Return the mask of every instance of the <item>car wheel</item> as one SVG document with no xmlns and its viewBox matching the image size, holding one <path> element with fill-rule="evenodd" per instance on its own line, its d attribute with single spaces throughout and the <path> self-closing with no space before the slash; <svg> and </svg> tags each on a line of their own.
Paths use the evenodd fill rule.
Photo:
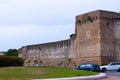
<svg viewBox="0 0 120 80">
<path fill-rule="evenodd" d="M 106 68 L 102 68 L 102 72 L 106 72 Z"/>
</svg>

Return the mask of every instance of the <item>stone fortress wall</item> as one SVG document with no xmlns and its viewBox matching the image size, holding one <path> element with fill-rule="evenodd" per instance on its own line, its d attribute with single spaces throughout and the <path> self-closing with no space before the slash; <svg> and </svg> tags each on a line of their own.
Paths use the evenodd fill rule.
<svg viewBox="0 0 120 80">
<path fill-rule="evenodd" d="M 72 49 L 71 45 L 71 41 L 69 38 L 68 40 L 64 40 L 55 42 L 40 44 L 34 45 L 30 45 L 23 47 L 20 49 L 19 50 L 19 57 L 22 57 L 25 61 L 24 65 L 27 66 L 35 66 L 37 64 L 40 66 L 45 66 L 43 65 L 48 66 L 54 66 L 52 65 L 56 66 L 60 66 L 63 67 L 70 66 L 72 63 L 71 59 L 73 56 L 71 53 L 71 47 Z"/>
<path fill-rule="evenodd" d="M 100 65 L 106 64 L 112 61 L 120 61 L 120 14 L 115 12 L 99 10 L 94 11 L 90 12 L 76 16 L 75 34 L 70 35 L 70 39 L 66 40 L 48 43 L 33 45 L 24 46 L 18 50 L 19 54 L 19 57 L 22 57 L 25 61 L 24 65 L 27 66 L 32 66 L 36 64 L 43 66 L 56 66 L 67 67 L 71 67 L 75 64 L 80 65 L 81 63 L 88 62 L 92 62 L 96 63 Z"/>
</svg>

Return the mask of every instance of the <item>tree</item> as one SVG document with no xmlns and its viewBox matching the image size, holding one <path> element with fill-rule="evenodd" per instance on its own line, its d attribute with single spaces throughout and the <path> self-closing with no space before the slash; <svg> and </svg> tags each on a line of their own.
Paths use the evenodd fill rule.
<svg viewBox="0 0 120 80">
<path fill-rule="evenodd" d="M 5 51 L 5 55 L 8 56 L 17 56 L 18 58 L 18 51 L 15 49 L 9 49 L 6 53 Z"/>
</svg>

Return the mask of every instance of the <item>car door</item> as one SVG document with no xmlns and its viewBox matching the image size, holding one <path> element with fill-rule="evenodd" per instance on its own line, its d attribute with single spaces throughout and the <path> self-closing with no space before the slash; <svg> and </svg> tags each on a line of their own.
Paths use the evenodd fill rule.
<svg viewBox="0 0 120 80">
<path fill-rule="evenodd" d="M 117 63 L 111 63 L 108 68 L 108 70 L 116 70 L 117 68 Z"/>
<path fill-rule="evenodd" d="M 91 64 L 86 64 L 86 70 L 91 71 L 93 70 L 93 65 Z"/>
<path fill-rule="evenodd" d="M 118 61 L 116 64 L 116 70 L 120 69 L 120 63 Z"/>
</svg>

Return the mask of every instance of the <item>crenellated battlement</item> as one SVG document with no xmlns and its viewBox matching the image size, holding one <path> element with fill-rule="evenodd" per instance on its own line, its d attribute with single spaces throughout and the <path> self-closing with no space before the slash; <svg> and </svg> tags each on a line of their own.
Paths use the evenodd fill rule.
<svg viewBox="0 0 120 80">
<path fill-rule="evenodd" d="M 76 16 L 76 24 L 80 24 L 78 25 L 86 23 L 91 22 L 91 23 L 97 20 L 112 20 L 110 21 L 117 19 L 118 19 L 118 17 L 120 13 L 113 12 L 109 11 L 99 10 L 95 10 L 97 11 L 90 12 Z"/>
<path fill-rule="evenodd" d="M 43 50 L 53 48 L 66 48 L 70 47 L 71 43 L 69 38 L 68 40 L 65 40 L 53 42 L 39 44 L 30 45 L 25 46 L 23 46 L 27 48 L 27 51 L 33 49 Z"/>
</svg>

